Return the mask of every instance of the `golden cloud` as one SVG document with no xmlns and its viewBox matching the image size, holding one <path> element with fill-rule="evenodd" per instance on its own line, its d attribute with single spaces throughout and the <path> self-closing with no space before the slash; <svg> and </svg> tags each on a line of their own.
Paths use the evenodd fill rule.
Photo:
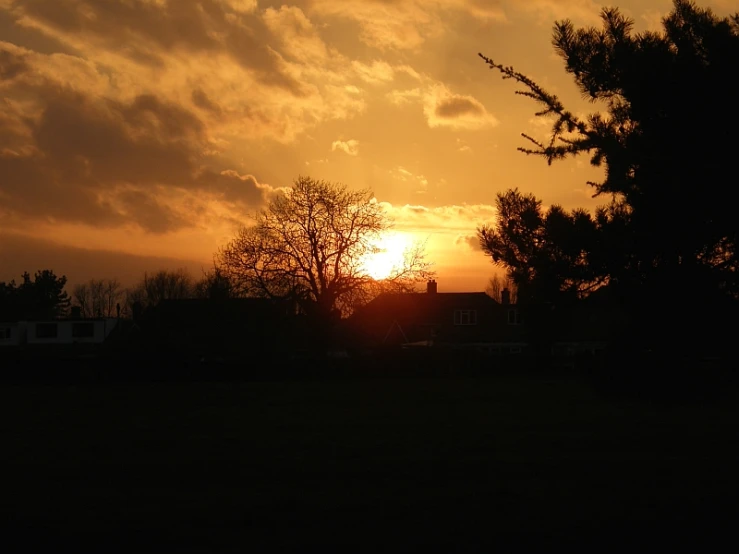
<svg viewBox="0 0 739 554">
<path fill-rule="evenodd" d="M 278 39 L 287 47 L 286 52 L 292 57 L 305 62 L 314 61 L 324 61 L 331 55 L 338 56 L 337 52 L 332 53 L 320 36 L 317 29 L 299 7 L 282 5 L 279 9 L 267 8 L 262 16 L 267 26 Z"/>
<path fill-rule="evenodd" d="M 482 253 L 476 238 L 476 231 L 479 225 L 494 222 L 496 214 L 495 206 L 483 204 L 448 205 L 432 207 L 411 204 L 399 205 L 381 202 L 387 213 L 394 222 L 394 227 L 398 232 L 405 233 L 425 244 L 427 259 L 436 265 L 438 272 L 437 279 L 447 291 L 462 290 L 483 290 L 487 280 L 494 269 L 490 259 Z"/>
<path fill-rule="evenodd" d="M 246 13 L 250 13 L 256 10 L 257 6 L 257 0 L 219 0 L 221 4 L 239 13 L 245 14 Z M 167 0 L 153 0 L 160 3 L 165 3 Z"/>
<path fill-rule="evenodd" d="M 89 76 L 72 75 L 72 71 L 93 73 L 104 78 L 95 93 L 123 101 L 140 94 L 155 93 L 171 101 L 196 107 L 212 132 L 232 136 L 268 137 L 287 143 L 322 121 L 353 117 L 364 109 L 365 102 L 348 88 L 354 75 L 349 61 L 325 45 L 311 21 L 296 7 L 269 8 L 261 12 L 252 8 L 254 3 L 217 0 L 162 2 L 111 3 L 100 0 L 59 0 L 52 3 L 24 2 L 13 4 L 12 13 L 18 25 L 34 28 L 68 46 L 78 54 L 61 60 L 57 54 L 46 63 L 47 72 L 62 71 L 71 74 L 64 81 L 90 93 Z"/>
<path fill-rule="evenodd" d="M 351 156 L 357 156 L 359 153 L 359 140 L 351 139 L 347 141 L 336 140 L 332 144 L 331 150 L 334 151 L 338 150 L 343 152 Z"/>
<path fill-rule="evenodd" d="M 554 19 L 570 18 L 587 23 L 597 23 L 602 5 L 593 0 L 384 0 L 311 0 L 310 9 L 319 15 L 338 17 L 356 22 L 360 29 L 360 39 L 368 45 L 381 50 L 417 50 L 429 39 L 440 37 L 448 30 L 448 14 L 459 13 L 466 14 L 480 21 L 491 22 L 505 22 L 509 20 L 509 13 L 515 11 L 534 16 L 541 22 L 550 25 Z"/>
<path fill-rule="evenodd" d="M 509 0 L 515 9 L 519 10 L 525 13 L 533 14 L 541 24 L 551 25 L 552 21 L 560 19 L 571 19 L 581 23 L 592 24 L 598 24 L 600 20 L 600 13 L 604 5 L 600 2 L 593 0 L 529 0 L 524 2 Z"/>
<path fill-rule="evenodd" d="M 462 233 L 474 234 L 479 225 L 492 223 L 496 216 L 496 210 L 494 206 L 485 204 L 476 204 L 450 205 L 431 207 L 419 205 L 396 205 L 386 202 L 381 202 L 386 212 L 393 220 L 397 228 L 403 230 L 414 230 L 431 231 L 456 236 Z"/>
<path fill-rule="evenodd" d="M 390 102 L 396 105 L 402 105 L 410 103 L 422 97 L 422 92 L 420 88 L 413 88 L 415 89 L 403 90 L 394 90 L 386 94 L 386 96 Z"/>
<path fill-rule="evenodd" d="M 312 10 L 318 14 L 344 18 L 355 21 L 360 27 L 360 37 L 366 44 L 382 50 L 394 49 L 399 50 L 418 49 L 427 39 L 441 36 L 445 29 L 444 13 L 451 11 L 465 11 L 480 19 L 499 21 L 505 20 L 505 15 L 497 1 L 478 0 L 313 0 L 310 4 Z"/>
<path fill-rule="evenodd" d="M 365 64 L 356 60 L 352 62 L 352 66 L 361 79 L 369 83 L 373 83 L 388 82 L 393 80 L 395 72 L 394 68 L 386 62 L 378 60 L 374 60 L 371 64 Z"/>
</svg>

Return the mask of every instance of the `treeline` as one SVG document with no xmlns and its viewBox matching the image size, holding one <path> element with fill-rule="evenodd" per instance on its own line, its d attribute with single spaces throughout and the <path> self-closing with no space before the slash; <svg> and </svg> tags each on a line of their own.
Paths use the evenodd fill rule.
<svg viewBox="0 0 739 554">
<path fill-rule="evenodd" d="M 135 304 L 145 309 L 167 299 L 200 298 L 224 298 L 232 295 L 232 286 L 217 268 L 206 272 L 197 280 L 186 269 L 162 270 L 145 274 L 138 283 L 126 289 L 116 278 L 94 278 L 85 283 L 77 284 L 71 288 L 71 294 L 66 290 L 67 276 L 56 276 L 53 270 L 38 270 L 32 277 L 28 272 L 23 274 L 20 281 L 0 282 L 0 321 L 33 320 L 55 319 L 68 316 L 72 307 L 78 307 L 81 317 L 132 317 Z"/>
<path fill-rule="evenodd" d="M 67 314 L 71 303 L 70 297 L 65 290 L 67 280 L 65 276 L 58 277 L 52 270 L 42 270 L 37 272 L 32 276 L 27 272 L 21 276 L 21 280 L 18 284 L 13 280 L 9 282 L 0 282 L 0 321 L 14 321 L 22 319 L 51 319 L 61 317 Z"/>
</svg>

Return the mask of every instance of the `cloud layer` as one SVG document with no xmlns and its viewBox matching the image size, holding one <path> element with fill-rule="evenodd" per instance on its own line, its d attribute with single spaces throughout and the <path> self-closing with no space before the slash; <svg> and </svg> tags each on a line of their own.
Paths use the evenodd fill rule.
<svg viewBox="0 0 739 554">
<path fill-rule="evenodd" d="M 261 204 L 272 188 L 259 182 L 247 167 L 239 168 L 225 154 L 236 143 L 270 140 L 290 144 L 323 122 L 352 119 L 366 110 L 365 87 L 392 85 L 401 76 L 420 85 L 415 98 L 430 127 L 477 128 L 494 125 L 496 119 L 472 96 L 452 93 L 447 86 L 402 64 L 393 65 L 381 59 L 353 60 L 328 45 L 308 13 L 349 17 L 348 7 L 357 8 L 357 16 L 371 17 L 363 3 L 310 2 L 300 5 L 260 8 L 254 0 L 180 0 L 173 2 L 153 0 L 27 0 L 0 4 L 16 28 L 29 34 L 26 46 L 0 41 L 0 166 L 4 179 L 0 192 L 3 213 L 25 218 L 88 224 L 97 227 L 135 225 L 154 234 L 205 223 L 211 202 L 225 202 L 234 215 Z M 382 14 L 399 17 L 398 24 L 427 21 L 432 27 L 441 21 L 419 2 L 374 2 Z M 359 140 L 335 141 L 331 148 L 355 157 L 359 155 Z M 52 53 L 34 49 L 34 37 L 41 35 L 55 42 Z M 383 24 L 365 21 L 372 36 L 380 36 Z M 460 2 L 436 2 L 439 9 L 466 8 Z M 396 97 L 410 99 L 415 95 L 396 90 Z M 477 6 L 477 10 L 493 16 L 495 10 Z"/>
</svg>

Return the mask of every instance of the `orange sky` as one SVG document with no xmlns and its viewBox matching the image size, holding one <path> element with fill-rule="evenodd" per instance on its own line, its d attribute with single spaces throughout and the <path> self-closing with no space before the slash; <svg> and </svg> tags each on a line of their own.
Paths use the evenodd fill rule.
<svg viewBox="0 0 739 554">
<path fill-rule="evenodd" d="M 128 283 L 145 270 L 184 265 L 197 273 L 245 216 L 262 205 L 271 190 L 287 186 L 300 174 L 373 190 L 403 233 L 427 241 L 427 256 L 438 272 L 439 290 L 482 290 L 494 269 L 473 241 L 477 225 L 494 220 L 494 193 L 514 186 L 535 193 L 547 204 L 593 207 L 599 203 L 584 182 L 601 177 L 585 158 L 547 166 L 543 160 L 518 153 L 521 131 L 541 137 L 548 129 L 532 117 L 536 106 L 513 93 L 516 87 L 486 68 L 477 51 L 524 72 L 558 95 L 576 112 L 595 109 L 581 99 L 549 44 L 553 20 L 567 16 L 582 25 L 597 24 L 600 7 L 615 4 L 636 20 L 638 29 L 654 28 L 671 6 L 670 0 L 621 0 L 613 4 L 587 0 L 301 0 L 289 3 L 248 0 L 0 0 L 0 281 L 16 277 L 23 271 L 50 267 L 75 283 L 93 277 L 116 277 Z M 702 0 L 723 15 L 739 10 L 739 0 Z"/>
</svg>

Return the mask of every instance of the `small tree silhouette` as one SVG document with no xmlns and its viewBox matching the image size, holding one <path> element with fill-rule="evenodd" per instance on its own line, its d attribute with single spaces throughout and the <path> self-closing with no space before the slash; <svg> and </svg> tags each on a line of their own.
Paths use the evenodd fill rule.
<svg viewBox="0 0 739 554">
<path fill-rule="evenodd" d="M 118 313 L 117 305 L 124 299 L 125 294 L 119 282 L 115 279 L 91 279 L 89 282 L 76 285 L 73 290 L 73 295 L 74 303 L 80 308 L 82 317 L 116 317 Z"/>
<path fill-rule="evenodd" d="M 59 277 L 51 270 L 38 270 L 33 277 L 27 272 L 22 275 L 22 282 L 17 286 L 14 280 L 9 283 L 0 283 L 0 315 L 9 320 L 26 319 L 52 319 L 65 316 L 69 310 L 70 302 L 69 296 L 64 289 L 67 281 L 66 275 Z"/>
<path fill-rule="evenodd" d="M 602 222 L 609 222 L 608 214 L 600 210 L 596 219 L 582 209 L 569 212 L 558 206 L 552 206 L 545 212 L 541 206 L 541 201 L 531 194 L 522 194 L 517 189 L 498 194 L 496 199 L 497 217 L 496 223 L 491 226 L 483 226 L 478 229 L 478 236 L 483 251 L 490 256 L 495 264 L 506 268 L 508 278 L 515 286 L 519 301 L 554 302 L 565 296 L 582 297 L 607 282 L 601 262 L 598 258 L 600 233 Z"/>
<path fill-rule="evenodd" d="M 485 290 L 486 294 L 495 300 L 500 303 L 504 303 L 504 291 L 507 290 L 509 295 L 508 300 L 511 304 L 515 304 L 517 301 L 517 288 L 514 282 L 509 279 L 503 279 L 497 274 L 490 278 Z"/>
</svg>

